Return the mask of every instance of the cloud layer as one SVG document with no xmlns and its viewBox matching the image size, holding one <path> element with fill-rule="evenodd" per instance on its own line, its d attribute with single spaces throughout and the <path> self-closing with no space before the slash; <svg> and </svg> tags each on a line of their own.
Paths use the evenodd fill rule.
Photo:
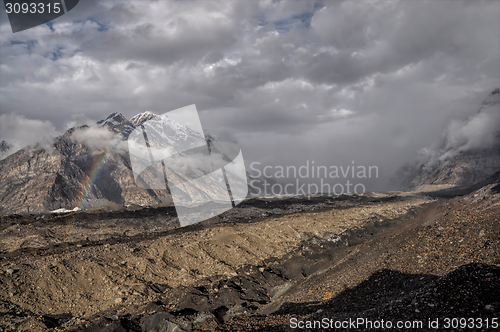
<svg viewBox="0 0 500 332">
<path fill-rule="evenodd" d="M 482 99 L 495 87 L 500 86 L 500 44 L 498 38 L 500 27 L 500 3 L 496 1 L 284 1 L 90 1 L 81 1 L 72 11 L 50 23 L 12 35 L 5 12 L 0 13 L 0 112 L 5 115 L 13 112 L 27 118 L 40 119 L 43 124 L 51 123 L 55 129 L 62 131 L 67 123 L 82 118 L 97 121 L 118 110 L 128 118 L 147 109 L 158 114 L 194 103 L 201 112 L 203 128 L 211 133 L 230 136 L 239 142 L 247 161 L 259 161 L 265 164 L 301 165 L 314 159 L 323 164 L 348 165 L 354 159 L 357 164 L 378 165 L 382 174 L 390 175 L 394 169 L 414 156 L 418 150 L 439 139 L 450 120 L 476 110 Z M 2 124 L 0 140 L 10 136 Z M 480 130 L 472 125 L 466 130 Z"/>
<path fill-rule="evenodd" d="M 444 132 L 441 142 L 429 147 L 424 148 L 420 151 L 421 163 L 424 163 L 426 167 L 432 168 L 438 165 L 442 165 L 462 152 L 474 150 L 488 149 L 500 147 L 500 94 L 497 89 L 497 93 L 489 96 L 483 103 L 479 111 L 462 120 L 456 119 L 452 120 Z"/>
<path fill-rule="evenodd" d="M 40 120 L 28 119 L 22 115 L 10 114 L 0 114 L 0 131 L 2 138 L 6 138 L 7 143 L 12 146 L 6 151 L 2 153 L 0 151 L 0 160 L 26 146 L 37 146 L 43 149 L 50 149 L 52 146 L 54 137 L 58 134 L 55 127 L 52 123 L 46 120 Z"/>
</svg>

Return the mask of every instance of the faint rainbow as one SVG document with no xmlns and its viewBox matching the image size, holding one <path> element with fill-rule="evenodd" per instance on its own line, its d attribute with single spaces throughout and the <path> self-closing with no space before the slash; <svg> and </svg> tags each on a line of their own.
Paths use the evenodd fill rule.
<svg viewBox="0 0 500 332">
<path fill-rule="evenodd" d="M 106 160 L 109 153 L 109 149 L 108 147 L 97 160 L 94 164 L 91 169 L 90 176 L 89 174 L 88 179 L 83 187 L 79 196 L 77 200 L 78 204 L 77 205 L 78 208 L 82 209 L 84 208 L 84 204 L 88 199 L 92 192 L 92 189 L 99 178 L 100 175 Z"/>
<path fill-rule="evenodd" d="M 84 204 L 88 199 L 92 192 L 92 190 L 100 176 L 105 163 L 111 149 L 117 146 L 121 141 L 122 143 L 121 137 L 123 137 L 123 131 L 125 128 L 125 126 L 119 134 L 121 138 L 116 138 L 105 150 L 92 166 L 90 174 L 77 199 L 77 206 L 80 210 L 84 208 Z"/>
</svg>

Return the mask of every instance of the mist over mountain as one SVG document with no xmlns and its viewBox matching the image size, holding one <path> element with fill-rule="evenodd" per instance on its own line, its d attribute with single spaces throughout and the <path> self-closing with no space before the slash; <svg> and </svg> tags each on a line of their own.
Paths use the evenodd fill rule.
<svg viewBox="0 0 500 332">
<path fill-rule="evenodd" d="M 4 152 L 10 149 L 11 147 L 10 143 L 9 145 L 5 140 L 2 140 L 0 143 L 0 152 Z"/>
<path fill-rule="evenodd" d="M 51 145 L 48 138 L 32 145 L 27 145 L 15 152 L 18 145 L 2 141 L 0 155 L 9 155 L 0 162 L 0 213 L 43 212 L 59 209 L 88 208 L 100 206 L 107 203 L 153 205 L 168 203 L 172 201 L 169 190 L 148 189 L 148 183 L 154 182 L 154 176 L 147 171 L 140 177 L 134 176 L 127 141 L 134 129 L 147 121 L 152 122 L 149 134 L 151 142 L 168 142 L 175 145 L 181 144 L 185 149 L 191 148 L 195 142 L 204 138 L 168 118 L 163 118 L 150 112 L 140 113 L 128 120 L 120 113 L 115 112 L 94 125 L 74 127 L 54 139 Z M 393 181 L 398 189 L 413 190 L 427 185 L 435 188 L 471 185 L 492 175 L 500 169 L 500 89 L 494 89 L 473 113 L 463 120 L 453 120 L 445 129 L 441 141 L 432 146 L 422 149 L 417 159 L 399 169 Z M 39 128 L 47 130 L 47 123 L 34 120 L 29 123 L 35 131 Z M 216 183 L 207 184 L 199 191 L 209 196 Z M 142 187 L 137 185 L 136 181 L 144 181 Z M 10 123 L 16 123 L 11 116 Z"/>
<path fill-rule="evenodd" d="M 9 151 L 12 147 L 11 145 L 4 140 L 3 139 L 0 143 L 0 160 L 4 158 L 8 155 L 10 151 Z"/>
<path fill-rule="evenodd" d="M 98 207 L 111 202 L 121 204 L 155 205 L 172 203 L 171 188 L 166 184 L 162 173 L 160 178 L 153 168 L 149 168 L 129 152 L 129 143 L 138 137 L 143 139 L 143 131 L 133 131 L 147 121 L 149 146 L 160 149 L 170 149 L 174 146 L 182 151 L 206 144 L 204 136 L 188 127 L 166 116 L 159 116 L 150 112 L 141 113 L 128 120 L 120 113 L 115 113 L 91 126 L 85 125 L 68 129 L 64 134 L 55 138 L 52 146 L 27 146 L 0 161 L 0 213 L 5 214 L 26 212 L 31 213 L 45 212 L 59 209 L 88 208 Z M 197 187 L 184 186 L 175 188 L 181 202 L 189 202 L 195 197 L 209 197 L 216 200 L 221 198 L 217 190 L 221 185 L 225 186 L 223 179 L 205 178 L 197 182 Z M 185 181 L 186 164 L 179 168 L 168 168 L 169 180 L 180 183 Z M 189 168 L 189 172 L 199 172 L 199 167 Z M 2 142 L 2 149 L 8 149 L 9 144 Z M 207 159 L 200 159 L 200 163 L 208 163 Z M 195 178 L 204 174 L 190 174 Z"/>
<path fill-rule="evenodd" d="M 5 145 L 0 151 L 0 160 L 3 159 L 28 145 L 33 146 L 37 146 L 43 149 L 50 149 L 54 142 L 54 139 L 57 135 L 57 131 L 53 123 L 46 120 L 33 119 L 17 114 L 12 113 L 8 114 L 0 114 L 0 141 L 5 141 L 7 145 Z"/>
<path fill-rule="evenodd" d="M 414 189 L 425 185 L 448 186 L 458 186 L 471 185 L 484 179 L 500 170 L 500 89 L 493 90 L 481 104 L 478 110 L 463 120 L 453 120 L 444 131 L 442 140 L 433 146 L 422 149 L 419 156 L 414 162 L 404 165 L 397 173 L 394 179 L 400 189 Z"/>
</svg>

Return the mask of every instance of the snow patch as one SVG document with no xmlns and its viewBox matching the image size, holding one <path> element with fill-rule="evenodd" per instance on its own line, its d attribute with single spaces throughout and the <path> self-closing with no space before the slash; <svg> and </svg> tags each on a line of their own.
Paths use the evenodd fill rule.
<svg viewBox="0 0 500 332">
<path fill-rule="evenodd" d="M 51 211 L 52 214 L 62 214 L 67 213 L 80 211 L 81 209 L 77 207 L 73 208 L 75 209 L 70 210 L 63 208 L 62 208 L 55 210 Z"/>
</svg>

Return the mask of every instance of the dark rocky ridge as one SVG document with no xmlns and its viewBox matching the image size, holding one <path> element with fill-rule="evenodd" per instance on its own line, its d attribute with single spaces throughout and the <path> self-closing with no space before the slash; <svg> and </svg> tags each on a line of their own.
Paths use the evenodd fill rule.
<svg viewBox="0 0 500 332">
<path fill-rule="evenodd" d="M 316 197 L 309 200 L 305 197 L 282 200 L 249 200 L 222 215 L 187 227 L 172 229 L 176 220 L 173 207 L 158 210 L 148 209 L 107 213 L 82 211 L 61 216 L 50 215 L 14 216 L 0 216 L 5 250 L 0 255 L 0 298 L 0 310 L 8 313 L 0 326 L 30 326 L 30 331 L 45 330 L 47 324 L 78 325 L 78 321 L 95 322 L 101 317 L 117 316 L 125 324 L 136 324 L 122 312 L 148 301 L 153 308 L 156 302 L 169 299 L 177 303 L 185 302 L 186 306 L 171 309 L 180 320 L 194 310 L 185 296 L 184 290 L 200 292 L 211 289 L 206 283 L 209 278 L 224 289 L 226 284 L 231 289 L 236 270 L 246 271 L 244 265 L 254 265 L 268 258 L 278 258 L 291 251 L 294 257 L 303 242 L 321 254 L 318 244 L 339 243 L 336 234 L 364 222 L 377 222 L 403 214 L 428 202 L 426 198 L 400 195 L 375 195 L 359 197 Z M 223 306 L 230 307 L 228 302 L 214 307 L 208 306 L 203 310 L 215 311 L 215 316 L 226 320 Z M 264 278 L 248 281 L 256 287 L 267 289 Z M 291 277 L 294 272 L 294 268 L 287 268 L 285 274 Z M 258 308 L 265 304 L 263 297 L 255 303 Z M 35 323 L 46 321 L 41 329 L 35 329 Z M 73 318 L 64 324 L 68 315 L 60 316 L 70 313 Z M 307 261 L 314 263 L 313 257 L 308 256 Z M 228 288 L 228 295 L 237 296 Z M 107 229 L 118 232 L 109 234 Z M 250 302 L 254 295 L 248 294 Z M 159 227 L 170 229 L 164 232 Z M 353 236 L 361 234 L 354 231 Z"/>
<path fill-rule="evenodd" d="M 95 151 L 73 139 L 72 130 L 56 139 L 53 150 L 47 151 L 34 148 L 25 148 L 8 157 L 0 162 L 0 213 L 46 212 L 60 208 L 89 207 L 102 205 L 110 201 L 122 204 L 129 201 L 139 204 L 158 204 L 168 199 L 163 193 L 142 189 L 135 185 L 127 154 L 118 152 Z M 101 168 L 99 176 L 96 181 L 91 181 L 98 164 Z M 86 194 L 87 185 L 93 183 Z"/>
<path fill-rule="evenodd" d="M 428 274 L 409 274 L 387 269 L 378 270 L 356 287 L 347 289 L 331 300 L 326 302 L 298 303 L 288 304 L 271 316 L 257 316 L 245 321 L 242 317 L 236 318 L 228 324 L 220 327 L 218 331 L 249 331 L 254 330 L 274 332 L 279 331 L 294 331 L 290 327 L 290 318 L 307 321 L 320 321 L 324 318 L 342 322 L 360 317 L 372 322 L 379 321 L 391 322 L 394 331 L 407 331 L 411 329 L 395 328 L 396 321 L 403 320 L 412 324 L 421 324 L 412 328 L 418 331 L 445 331 L 446 318 L 474 318 L 476 328 L 469 328 L 461 322 L 452 322 L 463 331 L 469 330 L 492 331 L 498 330 L 490 324 L 493 318 L 497 317 L 500 307 L 498 300 L 500 285 L 500 267 L 496 265 L 472 263 L 463 265 L 443 276 Z M 346 328 L 341 331 L 380 331 L 380 328 L 370 327 L 366 323 L 355 328 Z M 438 321 L 438 328 L 429 328 L 429 320 Z M 485 327 L 487 319 L 490 327 Z"/>
<path fill-rule="evenodd" d="M 3 139 L 0 143 L 0 152 L 3 152 L 8 150 L 12 147 L 4 140 Z"/>
<path fill-rule="evenodd" d="M 105 126 L 114 132 L 121 135 L 124 140 L 127 139 L 132 130 L 139 124 L 134 125 L 124 117 L 121 113 L 116 112 L 109 115 L 106 119 L 98 121 L 97 124 L 101 126 Z"/>
</svg>

